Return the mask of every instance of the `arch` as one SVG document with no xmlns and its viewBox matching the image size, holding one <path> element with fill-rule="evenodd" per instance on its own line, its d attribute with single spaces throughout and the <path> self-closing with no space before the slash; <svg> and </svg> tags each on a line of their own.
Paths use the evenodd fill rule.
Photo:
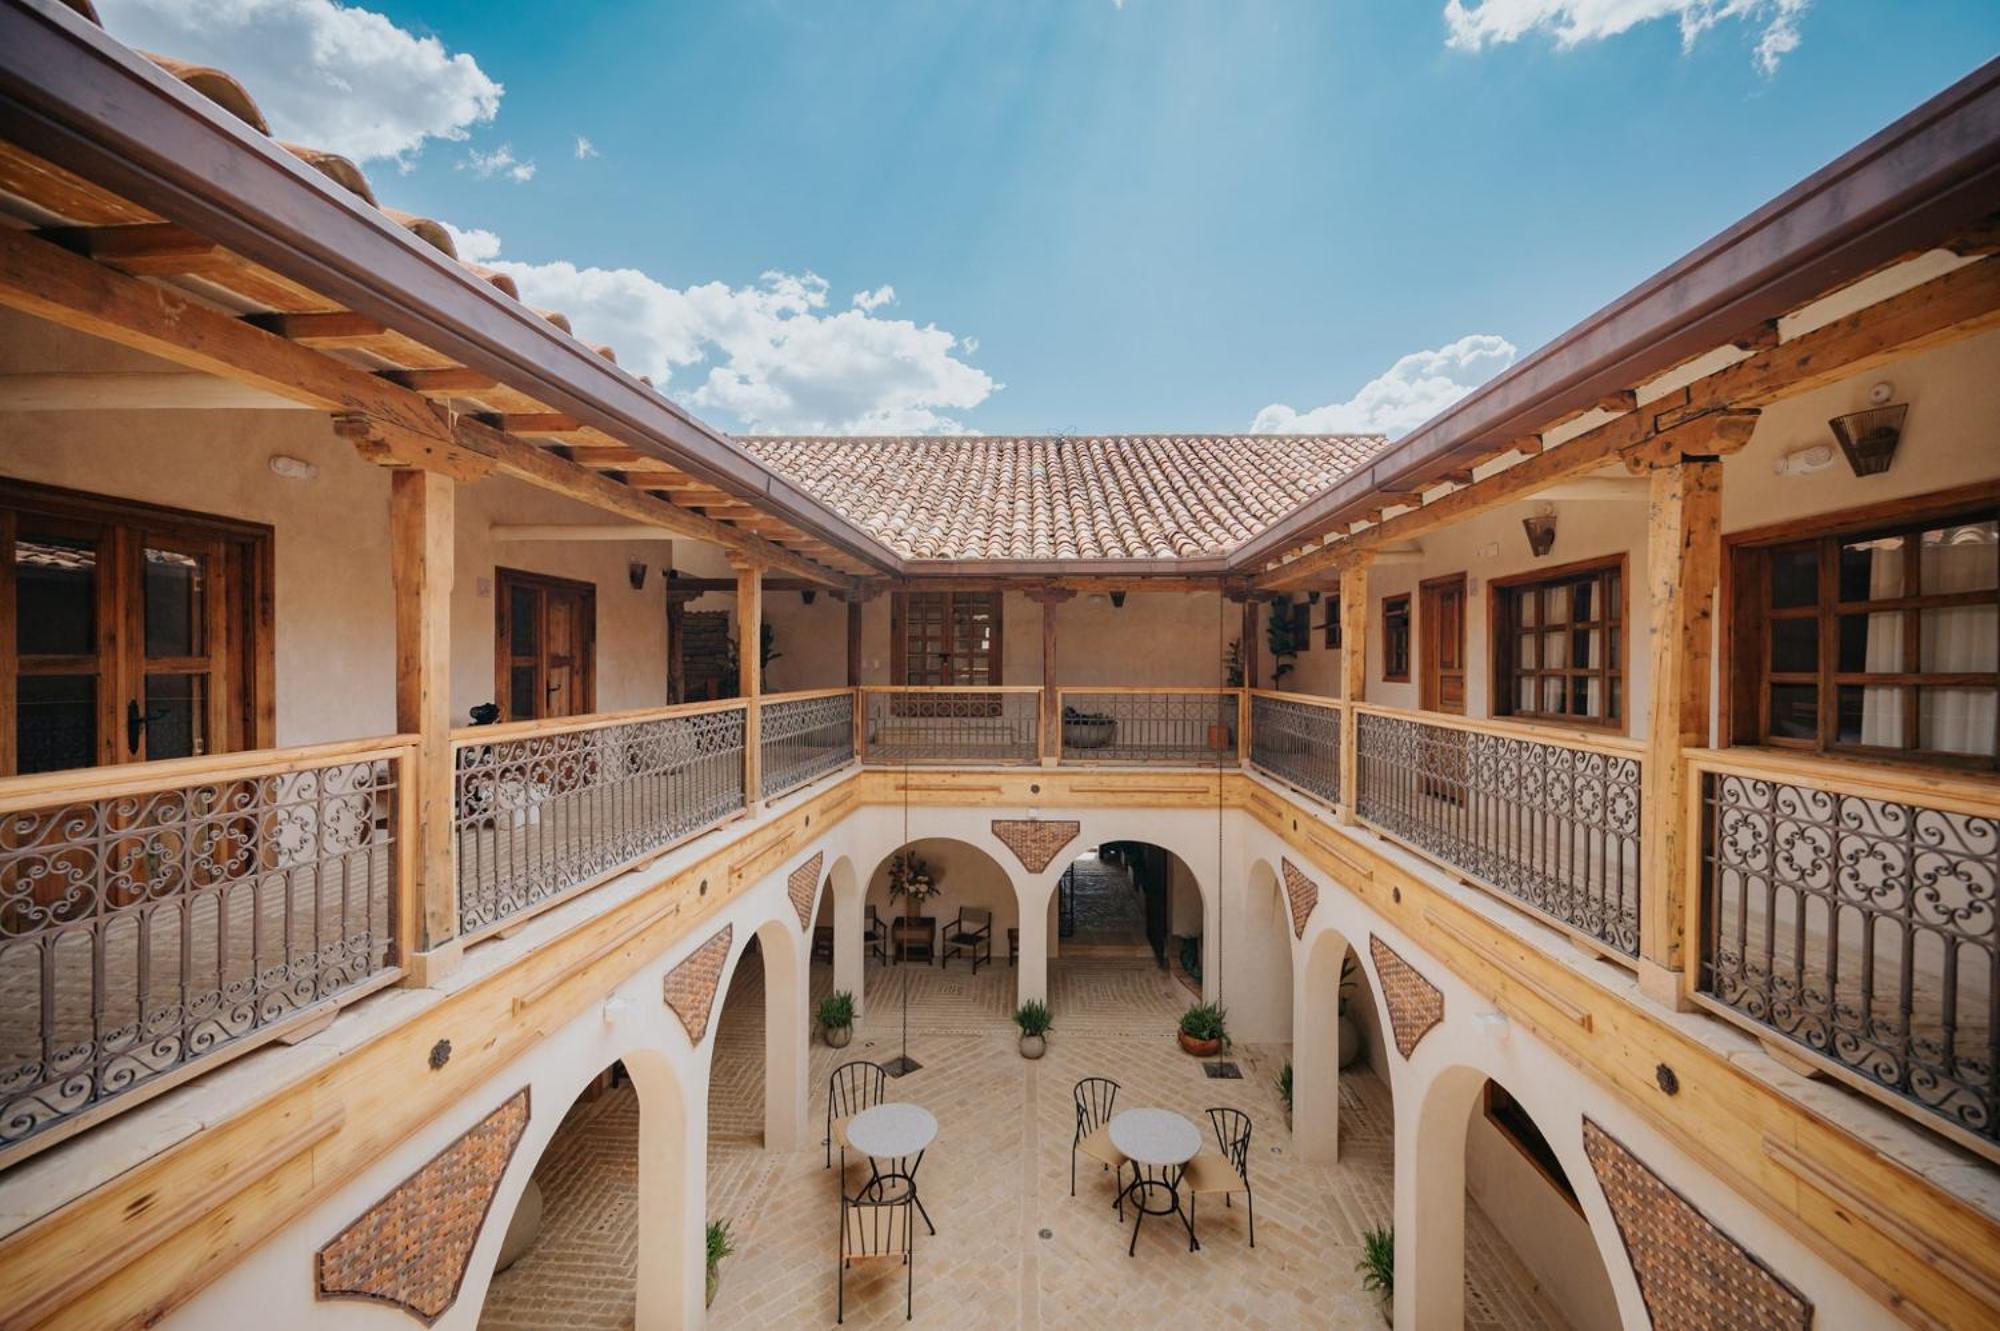
<svg viewBox="0 0 2000 1331">
<path fill-rule="evenodd" d="M 1169 835 L 1175 821 L 1134 815 L 1117 810 L 1083 812 L 1080 834 L 1067 853 L 1021 885 L 1023 919 L 1033 918 L 1035 929 L 1022 928 L 1020 998 L 1047 998 L 1047 959 L 1057 954 L 1058 890 L 1064 873 L 1089 849 L 1117 843 L 1148 846 L 1167 853 L 1170 877 L 1170 935 L 1198 932 L 1201 939 L 1201 996 L 1204 1001 L 1217 1002 L 1222 968 L 1216 952 L 1221 905 L 1213 874 L 1188 857 L 1189 840 L 1184 831 Z M 1186 910 L 1176 905 L 1182 896 L 1178 886 L 1183 882 L 1193 891 L 1199 930 L 1185 929 Z"/>
<path fill-rule="evenodd" d="M 764 1147 L 771 1151 L 797 1150 L 805 1141 L 810 1019 L 808 999 L 807 953 L 787 901 L 778 915 L 760 921 L 726 962 L 716 990 L 714 1018 L 701 1047 L 696 1051 L 704 1087 L 712 1083 L 713 1062 L 730 990 L 753 937 L 757 942 L 763 966 L 764 1002 Z"/>
<path fill-rule="evenodd" d="M 1338 1160 L 1338 1129 L 1342 969 L 1351 949 L 1345 936 L 1331 926 L 1314 931 L 1303 944 L 1304 956 L 1294 973 L 1293 1078 L 1293 1138 L 1304 1156 L 1310 1163 L 1331 1164 Z"/>
<path fill-rule="evenodd" d="M 1489 1081 L 1506 1089 L 1541 1132 L 1577 1197 L 1584 1224 L 1610 1293 L 1603 1302 L 1616 1305 L 1620 1325 L 1646 1324 L 1619 1236 L 1581 1145 L 1581 1116 L 1574 1101 L 1565 1101 L 1561 1087 L 1506 1059 L 1473 1059 L 1439 1067 L 1417 1086 L 1410 1110 L 1398 1105 L 1395 1147 L 1396 1193 L 1396 1322 L 1421 1328 L 1461 1326 L 1465 1307 L 1469 1129 Z M 1514 1224 L 1507 1231 L 1518 1236 L 1536 1234 L 1539 1226 Z M 1565 1266 L 1574 1276 L 1578 1269 L 1572 1260 Z"/>
<path fill-rule="evenodd" d="M 834 934 L 833 989 L 853 994 L 857 1022 L 865 1011 L 867 963 L 862 934 L 864 922 L 863 884 L 850 857 L 844 854 L 836 857 L 823 879 L 813 915 L 816 921 L 824 903 L 831 905 Z"/>
<path fill-rule="evenodd" d="M 1220 996 L 1228 1010 L 1231 1033 L 1239 1042 L 1283 1045 L 1293 1039 L 1294 971 L 1292 923 L 1283 883 L 1277 870 L 1267 858 L 1254 858 L 1244 876 L 1240 906 L 1225 920 L 1227 956 L 1221 957 Z M 1213 958 L 1216 948 L 1212 943 L 1204 947 L 1205 958 Z"/>
</svg>

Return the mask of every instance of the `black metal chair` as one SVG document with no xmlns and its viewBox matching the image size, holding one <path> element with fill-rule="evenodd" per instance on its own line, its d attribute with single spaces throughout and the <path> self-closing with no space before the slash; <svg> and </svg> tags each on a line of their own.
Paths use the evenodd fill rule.
<svg viewBox="0 0 2000 1331">
<path fill-rule="evenodd" d="M 836 1067 L 829 1076 L 826 1128 L 826 1167 L 831 1167 L 834 1146 L 839 1145 L 842 1151 L 844 1175 L 845 1124 L 862 1111 L 881 1103 L 885 1097 L 886 1071 L 882 1065 L 868 1060 L 854 1060 Z"/>
<path fill-rule="evenodd" d="M 864 936 L 864 957 L 871 953 L 885 966 L 889 963 L 888 940 L 888 929 L 880 919 L 873 904 L 866 906 Z"/>
<path fill-rule="evenodd" d="M 847 1269 L 858 1260 L 899 1260 L 906 1268 L 906 1321 L 913 1317 L 915 1192 L 913 1182 L 899 1174 L 876 1177 L 857 1197 L 841 1196 L 839 1252 L 837 1267 L 837 1323 L 844 1323 L 844 1277 Z"/>
<path fill-rule="evenodd" d="M 1189 1224 L 1192 1229 L 1196 1199 L 1204 1193 L 1224 1195 L 1226 1207 L 1230 1206 L 1231 1194 L 1240 1193 L 1246 1197 L 1249 1247 L 1254 1248 L 1254 1201 L 1247 1166 L 1253 1124 L 1248 1115 L 1234 1108 L 1219 1107 L 1206 1110 L 1220 1151 L 1219 1155 L 1199 1154 L 1189 1164 L 1180 1184 L 1188 1195 Z"/>
<path fill-rule="evenodd" d="M 1073 1089 L 1076 1117 L 1070 1161 L 1070 1184 L 1072 1197 L 1076 1192 L 1076 1158 L 1079 1151 L 1115 1172 L 1119 1188 L 1118 1205 L 1122 1217 L 1123 1169 L 1129 1160 L 1110 1142 L 1108 1128 L 1120 1084 L 1108 1078 L 1088 1077 L 1077 1082 Z"/>
<path fill-rule="evenodd" d="M 992 913 L 989 909 L 961 907 L 955 920 L 945 931 L 941 965 L 945 968 L 953 955 L 961 954 L 969 957 L 975 975 L 982 960 L 990 964 L 992 957 Z"/>
</svg>

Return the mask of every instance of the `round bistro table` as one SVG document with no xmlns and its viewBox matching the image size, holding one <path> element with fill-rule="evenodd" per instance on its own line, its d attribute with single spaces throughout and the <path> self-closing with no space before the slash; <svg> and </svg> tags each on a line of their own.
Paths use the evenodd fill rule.
<svg viewBox="0 0 2000 1331">
<path fill-rule="evenodd" d="M 847 1143 L 870 1158 L 871 1176 L 860 1195 L 878 1200 L 892 1200 L 897 1185 L 907 1189 L 910 1197 L 915 1201 L 930 1233 L 937 1233 L 916 1189 L 915 1176 L 924 1154 L 938 1133 L 936 1117 L 920 1105 L 904 1102 L 885 1102 L 857 1114 L 846 1126 Z M 888 1171 L 881 1168 L 884 1161 L 891 1162 Z"/>
<path fill-rule="evenodd" d="M 1116 1114 L 1110 1121 L 1108 1133 L 1112 1145 L 1133 1163 L 1135 1177 L 1121 1196 L 1130 1199 L 1137 1213 L 1127 1256 L 1135 1254 L 1137 1234 L 1145 1216 L 1179 1215 L 1188 1232 L 1190 1252 L 1199 1248 L 1190 1218 L 1181 1203 L 1178 1186 L 1187 1164 L 1200 1150 L 1201 1134 L 1195 1124 L 1175 1112 L 1156 1108 L 1135 1108 Z"/>
</svg>

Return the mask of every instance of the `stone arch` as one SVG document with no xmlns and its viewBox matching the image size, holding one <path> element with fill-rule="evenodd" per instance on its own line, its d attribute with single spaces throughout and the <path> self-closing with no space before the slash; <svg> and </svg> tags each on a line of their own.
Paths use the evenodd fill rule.
<svg viewBox="0 0 2000 1331">
<path fill-rule="evenodd" d="M 1293 926 L 1284 884 L 1278 867 L 1266 857 L 1253 856 L 1244 874 L 1241 907 L 1227 923 L 1221 943 L 1219 995 L 1229 1010 L 1230 1028 L 1235 1038 L 1242 1042 L 1281 1045 L 1293 1040 L 1295 970 Z M 1206 956 L 1215 957 L 1218 945 L 1212 944 L 1204 949 Z"/>
<path fill-rule="evenodd" d="M 849 854 L 837 854 L 824 874 L 812 919 L 830 909 L 834 936 L 833 972 L 832 989 L 853 994 L 857 1021 L 865 1011 L 867 962 L 862 935 L 864 924 L 864 885 Z"/>
<path fill-rule="evenodd" d="M 1582 1145 L 1582 1116 L 1575 1096 L 1565 1096 L 1563 1085 L 1509 1057 L 1482 1057 L 1475 1049 L 1510 1042 L 1482 1034 L 1477 1045 L 1462 1038 L 1455 1044 L 1460 1061 L 1438 1060 L 1429 1067 L 1412 1066 L 1408 1092 L 1398 1098 L 1395 1147 L 1397 1323 L 1423 1328 L 1461 1325 L 1464 1317 L 1466 1273 L 1467 1148 L 1470 1122 L 1489 1080 L 1507 1090 L 1545 1138 L 1574 1192 L 1621 1325 L 1646 1325 L 1646 1319 L 1620 1238 Z M 1532 1232 L 1532 1227 L 1510 1226 L 1516 1235 Z"/>
<path fill-rule="evenodd" d="M 1304 1157 L 1313 1164 L 1332 1164 L 1338 1157 L 1341 971 L 1350 949 L 1346 936 L 1331 926 L 1314 930 L 1300 943 L 1301 959 L 1294 969 L 1293 1080 L 1293 1136 Z"/>
<path fill-rule="evenodd" d="M 764 1144 L 767 1150 L 788 1151 L 800 1148 L 805 1139 L 805 1110 L 809 1055 L 807 952 L 787 905 L 749 929 L 722 968 L 714 997 L 715 1017 L 710 1021 L 708 1036 L 695 1051 L 705 1091 L 711 1083 L 720 1019 L 731 986 L 753 937 L 758 943 L 764 974 Z"/>
</svg>

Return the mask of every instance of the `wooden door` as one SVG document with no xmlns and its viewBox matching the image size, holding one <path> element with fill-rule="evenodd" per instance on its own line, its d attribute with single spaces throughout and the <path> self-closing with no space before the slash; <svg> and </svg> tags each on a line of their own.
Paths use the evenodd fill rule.
<svg viewBox="0 0 2000 1331">
<path fill-rule="evenodd" d="M 221 753 L 272 742 L 269 705 L 269 534 L 216 520 L 36 487 L 0 487 L 0 710 L 7 733 L 0 773 L 28 773 Z"/>
<path fill-rule="evenodd" d="M 503 569 L 497 570 L 496 694 L 507 722 L 584 715 L 594 710 L 594 587 L 590 584 Z"/>
<path fill-rule="evenodd" d="M 1420 586 L 1420 643 L 1421 671 L 1420 708 L 1461 715 L 1466 712 L 1466 613 L 1467 599 L 1465 574 L 1424 581 Z"/>
</svg>

